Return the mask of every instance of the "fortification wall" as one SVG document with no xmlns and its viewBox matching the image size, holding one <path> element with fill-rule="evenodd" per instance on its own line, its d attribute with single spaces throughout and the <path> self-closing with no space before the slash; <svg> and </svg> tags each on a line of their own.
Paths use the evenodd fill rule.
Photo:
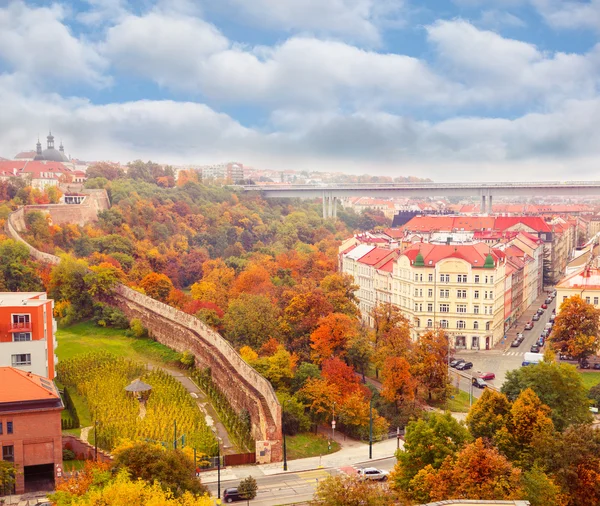
<svg viewBox="0 0 600 506">
<path fill-rule="evenodd" d="M 97 221 L 98 212 L 109 209 L 110 205 L 106 190 L 99 189 L 93 190 L 84 190 L 82 193 L 88 194 L 86 198 L 81 204 L 54 204 L 32 205 L 25 206 L 25 212 L 36 210 L 49 215 L 54 225 L 61 225 L 74 223 L 82 226 L 90 222 Z"/>
<path fill-rule="evenodd" d="M 222 390 L 234 408 L 240 412 L 243 408 L 249 412 L 252 424 L 253 434 L 256 440 L 271 442 L 271 461 L 280 461 L 282 457 L 282 445 L 281 408 L 271 384 L 255 370 L 245 362 L 230 344 L 219 334 L 194 317 L 133 290 L 123 285 L 118 285 L 110 302 L 121 309 L 130 319 L 138 318 L 157 341 L 180 352 L 189 351 L 195 356 L 197 366 L 210 367 L 213 380 Z M 20 208 L 9 216 L 6 222 L 6 231 L 10 237 L 25 244 L 28 248 L 32 257 L 40 261 L 56 265 L 60 261 L 58 257 L 40 251 L 32 247 L 20 236 L 19 231 L 25 231 L 24 209 Z"/>
</svg>

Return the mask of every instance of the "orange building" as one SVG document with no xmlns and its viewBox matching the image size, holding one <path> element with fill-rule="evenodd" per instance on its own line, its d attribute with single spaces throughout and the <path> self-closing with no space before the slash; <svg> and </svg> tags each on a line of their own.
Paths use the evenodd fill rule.
<svg viewBox="0 0 600 506">
<path fill-rule="evenodd" d="M 40 490 L 50 490 L 54 488 L 55 478 L 62 475 L 62 446 L 61 423 L 62 400 L 53 382 L 41 376 L 10 367 L 0 367 L 0 433 L 1 459 L 15 463 L 17 471 L 15 492 L 18 494 Z"/>
<path fill-rule="evenodd" d="M 53 315 L 53 301 L 46 298 L 45 292 L 0 292 L 0 366 L 10 366 L 51 379 L 55 378 L 55 365 L 57 361 L 55 354 L 57 343 L 55 337 L 56 325 Z"/>
</svg>

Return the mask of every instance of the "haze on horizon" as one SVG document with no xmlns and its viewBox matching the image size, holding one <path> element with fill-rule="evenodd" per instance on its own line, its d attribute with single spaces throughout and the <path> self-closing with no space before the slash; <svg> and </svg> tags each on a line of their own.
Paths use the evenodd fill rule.
<svg viewBox="0 0 600 506">
<path fill-rule="evenodd" d="M 33 149 L 38 136 L 45 137 L 49 128 L 67 147 L 67 152 L 81 159 L 127 161 L 138 158 L 176 164 L 239 161 L 258 168 L 331 171 L 428 177 L 436 181 L 579 180 L 597 179 L 600 154 L 600 97 L 597 89 L 600 75 L 600 1 L 516 0 L 433 0 L 424 6 L 413 0 L 223 0 L 214 3 L 208 0 L 82 0 L 47 2 L 40 0 L 0 0 L 0 156 L 11 158 L 19 151 Z"/>
</svg>

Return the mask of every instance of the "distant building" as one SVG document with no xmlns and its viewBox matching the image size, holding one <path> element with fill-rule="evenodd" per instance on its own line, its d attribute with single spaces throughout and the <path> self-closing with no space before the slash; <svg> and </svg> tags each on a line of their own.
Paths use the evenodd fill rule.
<svg viewBox="0 0 600 506">
<path fill-rule="evenodd" d="M 588 303 L 592 304 L 598 309 L 600 309 L 600 270 L 598 266 L 598 260 L 595 259 L 578 271 L 567 276 L 556 285 L 557 297 L 557 313 L 560 309 L 560 304 L 573 295 L 578 295 Z"/>
<path fill-rule="evenodd" d="M 10 366 L 51 379 L 55 378 L 55 365 L 57 361 L 55 354 L 57 343 L 55 337 L 56 325 L 53 315 L 53 300 L 46 298 L 45 292 L 0 292 L 0 366 Z"/>
<path fill-rule="evenodd" d="M 244 169 L 243 164 L 234 162 L 226 163 L 207 165 L 199 167 L 203 179 L 214 179 L 229 180 L 235 183 L 244 179 Z"/>
<path fill-rule="evenodd" d="M 56 478 L 62 476 L 62 449 L 61 412 L 64 406 L 54 383 L 42 376 L 10 367 L 0 367 L 0 443 L 2 460 L 12 462 L 17 469 L 15 493 L 19 494 L 41 490 L 53 490 Z"/>
</svg>

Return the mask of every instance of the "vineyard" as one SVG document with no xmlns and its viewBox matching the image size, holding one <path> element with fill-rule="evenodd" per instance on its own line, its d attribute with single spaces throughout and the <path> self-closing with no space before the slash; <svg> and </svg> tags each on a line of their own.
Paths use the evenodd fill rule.
<svg viewBox="0 0 600 506">
<path fill-rule="evenodd" d="M 212 432 L 205 422 L 203 415 L 183 386 L 171 376 L 162 370 L 147 371 L 145 367 L 133 361 L 103 352 L 82 355 L 60 362 L 57 369 L 59 381 L 67 387 L 75 389 L 86 401 L 93 420 L 97 421 L 97 442 L 99 447 L 109 451 L 117 445 L 121 439 L 148 439 L 171 445 L 174 441 L 175 435 L 174 427 L 176 422 L 178 442 L 197 449 L 201 453 L 212 454 L 216 452 L 216 440 Z M 135 378 L 139 378 L 153 387 L 145 406 L 146 410 L 144 417 L 140 418 L 140 401 L 125 391 L 125 387 Z"/>
</svg>

